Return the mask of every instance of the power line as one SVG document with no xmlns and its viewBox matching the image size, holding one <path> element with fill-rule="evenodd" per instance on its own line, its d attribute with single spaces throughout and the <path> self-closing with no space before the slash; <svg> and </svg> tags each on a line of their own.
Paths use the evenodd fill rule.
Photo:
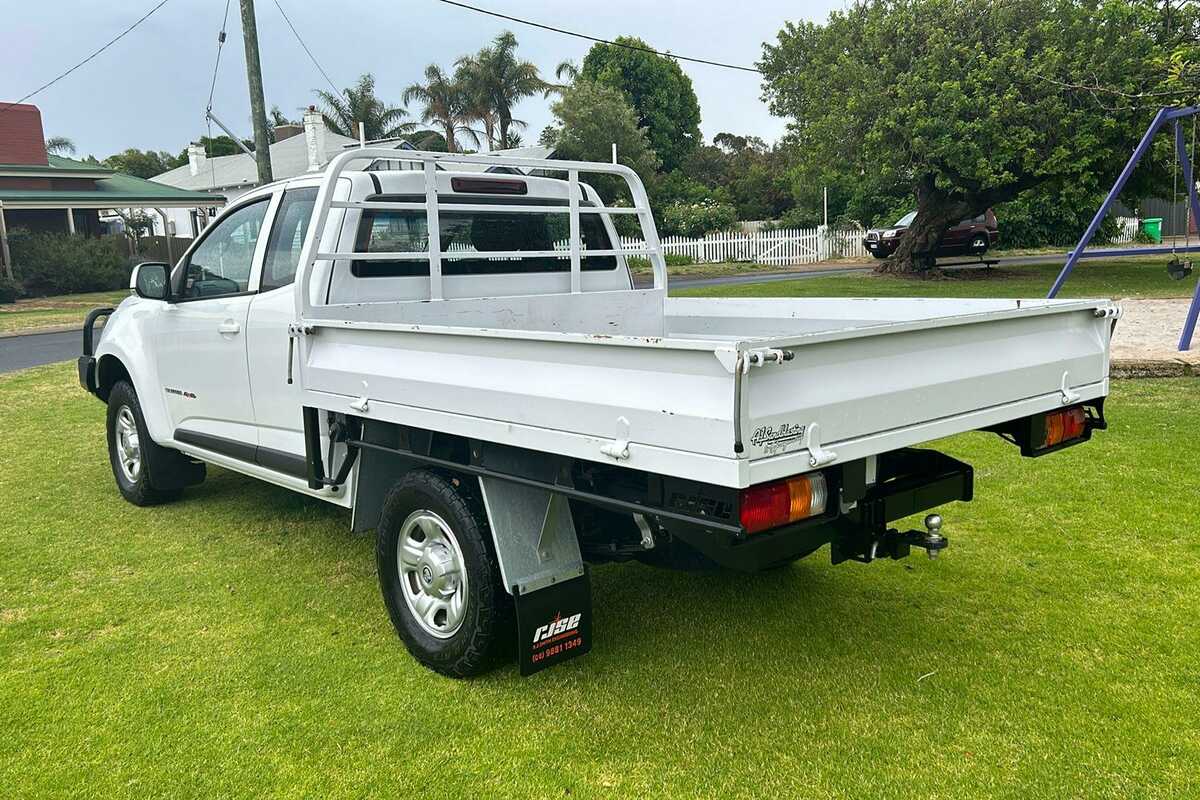
<svg viewBox="0 0 1200 800">
<path fill-rule="evenodd" d="M 221 56 L 226 37 L 227 22 L 230 4 L 230 0 L 226 0 L 224 14 L 221 28 L 219 32 L 217 49 L 213 73 L 207 105 L 207 111 L 211 111 L 212 107 Z"/>
<path fill-rule="evenodd" d="M 286 13 L 278 0 L 273 0 L 276 6 L 297 40 L 308 56 L 316 68 L 322 75 L 333 90 L 334 96 L 339 96 L 343 94 L 342 90 L 338 89 L 313 54 L 302 38 Z"/>
<path fill-rule="evenodd" d="M 38 94 L 69 75 L 95 58 L 136 28 L 168 2 L 170 0 L 162 0 L 135 22 L 111 40 L 79 62 L 61 74 L 17 100 L 0 107 L 0 114 Z"/>
<path fill-rule="evenodd" d="M 651 48 L 609 40 L 556 27 L 481 8 L 454 0 L 438 0 L 438 2 L 533 27 L 594 42 L 686 61 L 724 68 L 760 74 L 761 70 L 751 67 L 658 51 Z"/>
</svg>

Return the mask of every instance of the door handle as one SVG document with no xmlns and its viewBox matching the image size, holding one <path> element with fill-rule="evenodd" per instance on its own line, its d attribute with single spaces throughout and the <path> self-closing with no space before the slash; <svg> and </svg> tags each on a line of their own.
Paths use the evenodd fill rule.
<svg viewBox="0 0 1200 800">
<path fill-rule="evenodd" d="M 219 325 L 218 328 L 219 333 L 225 335 L 237 335 L 240 331 L 240 324 L 232 320 L 226 320 Z"/>
</svg>

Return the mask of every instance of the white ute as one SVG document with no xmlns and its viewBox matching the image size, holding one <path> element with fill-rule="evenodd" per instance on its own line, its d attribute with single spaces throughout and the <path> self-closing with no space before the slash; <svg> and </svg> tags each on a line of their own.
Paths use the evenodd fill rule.
<svg viewBox="0 0 1200 800">
<path fill-rule="evenodd" d="M 829 544 L 834 562 L 904 556 L 915 546 L 934 556 L 946 545 L 939 515 L 928 515 L 924 530 L 896 531 L 889 523 L 952 501 L 972 499 L 971 466 L 917 444 L 964 431 L 993 430 L 1033 457 L 1084 441 L 1104 425 L 1111 331 L 1119 309 L 1108 300 L 723 299 L 669 298 L 666 269 L 644 188 L 633 171 L 619 165 L 415 152 L 397 170 L 395 150 L 357 149 L 338 155 L 323 173 L 282 181 L 246 193 L 206 228 L 176 265 L 142 264 L 134 271 L 129 299 L 88 316 L 80 382 L 108 405 L 108 448 L 117 486 L 131 503 L 159 503 L 204 480 L 206 463 L 230 469 L 352 509 L 353 531 L 376 530 L 378 573 L 385 606 L 402 641 L 420 662 L 447 675 L 469 676 L 490 668 L 515 633 L 522 674 L 583 653 L 591 647 L 591 599 L 585 562 L 635 559 L 665 567 L 759 570 L 787 563 Z M 621 214 L 640 226 L 644 247 L 622 250 L 614 223 Z M 654 286 L 636 289 L 627 266 L 630 255 L 650 260 Z M 93 349 L 93 324 L 110 317 Z M 605 205 L 620 193 L 628 204 Z"/>
</svg>

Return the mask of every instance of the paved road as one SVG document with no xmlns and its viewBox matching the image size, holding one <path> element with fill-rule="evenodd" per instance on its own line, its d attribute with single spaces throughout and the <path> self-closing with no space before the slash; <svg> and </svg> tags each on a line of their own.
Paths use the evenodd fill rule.
<svg viewBox="0 0 1200 800">
<path fill-rule="evenodd" d="M 0 338 L 0 373 L 8 372 L 60 361 L 73 360 L 80 355 L 82 347 L 82 331 L 66 331 Z"/>
</svg>

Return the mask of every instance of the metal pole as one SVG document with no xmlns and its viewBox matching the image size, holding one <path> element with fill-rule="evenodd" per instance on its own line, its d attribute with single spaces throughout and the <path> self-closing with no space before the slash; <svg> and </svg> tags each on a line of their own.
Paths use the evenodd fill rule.
<svg viewBox="0 0 1200 800">
<path fill-rule="evenodd" d="M 241 150 L 257 160 L 255 152 L 246 146 L 242 140 L 229 128 L 209 110 L 206 113 L 207 118 L 218 125 Z"/>
<path fill-rule="evenodd" d="M 66 214 L 68 226 L 68 232 L 73 235 L 76 231 L 73 215 L 73 211 L 70 207 L 66 209 Z"/>
<path fill-rule="evenodd" d="M 1067 261 L 1048 294 L 1048 299 L 1054 299 L 1071 273 L 1086 246 L 1091 241 L 1110 208 L 1117 198 L 1139 161 L 1149 149 L 1154 137 L 1172 109 L 1162 108 L 1156 114 L 1154 119 L 1128 161 L 1103 203 L 1074 250 L 1069 253 Z"/>
<path fill-rule="evenodd" d="M 1189 158 L 1185 144 L 1185 140 L 1181 124 L 1177 119 L 1175 125 L 1175 144 L 1182 170 L 1182 176 L 1187 187 L 1190 207 L 1194 219 L 1200 222 L 1200 196 L 1197 191 L 1192 162 Z M 1190 349 L 1197 321 L 1200 316 L 1200 281 L 1198 281 L 1196 290 L 1188 312 L 1178 345 L 1178 350 L 1182 352 Z"/>
<path fill-rule="evenodd" d="M 241 14 L 245 48 L 247 76 L 249 89 L 259 184 L 271 183 L 273 179 L 270 157 L 265 105 L 263 90 L 259 49 L 253 0 L 240 0 Z"/>
<path fill-rule="evenodd" d="M 3 262 L 5 277 L 10 281 L 14 279 L 11 256 L 9 245 L 4 208 L 2 203 L 0 203 L 0 258 Z"/>
<path fill-rule="evenodd" d="M 617 155 L 617 145 L 614 141 L 611 146 L 612 164 L 618 164 Z"/>
<path fill-rule="evenodd" d="M 164 209 L 159 208 L 155 209 L 162 219 L 164 230 L 164 237 L 166 245 L 167 259 L 168 264 L 173 266 L 174 262 L 169 219 Z"/>
</svg>

